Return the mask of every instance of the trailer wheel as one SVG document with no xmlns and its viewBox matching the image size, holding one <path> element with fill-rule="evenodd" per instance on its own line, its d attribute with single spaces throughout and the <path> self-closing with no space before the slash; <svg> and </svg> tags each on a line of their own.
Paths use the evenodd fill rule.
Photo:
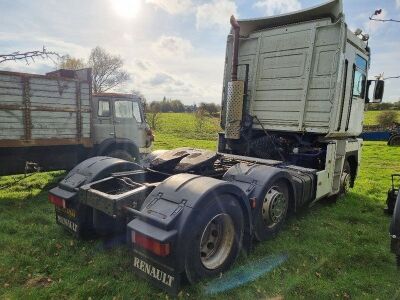
<svg viewBox="0 0 400 300">
<path fill-rule="evenodd" d="M 194 283 L 204 278 L 215 276 L 227 270 L 235 261 L 241 249 L 244 230 L 244 219 L 242 210 L 236 199 L 228 195 L 223 195 L 210 202 L 197 217 L 193 224 L 195 231 L 193 235 L 193 241 L 189 243 L 185 258 L 185 269 L 186 275 L 190 283 Z"/>
<path fill-rule="evenodd" d="M 273 238 L 281 229 L 286 219 L 289 205 L 289 193 L 287 184 L 283 180 L 278 180 L 267 186 L 266 191 L 263 197 L 263 202 L 259 201 L 256 210 L 255 237 L 259 242 Z"/>
</svg>

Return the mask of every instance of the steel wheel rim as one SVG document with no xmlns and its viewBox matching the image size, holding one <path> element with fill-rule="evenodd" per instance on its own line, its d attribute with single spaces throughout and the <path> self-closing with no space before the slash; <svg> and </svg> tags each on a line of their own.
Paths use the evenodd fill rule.
<svg viewBox="0 0 400 300">
<path fill-rule="evenodd" d="M 270 228 L 276 226 L 285 216 L 288 204 L 288 201 L 283 193 L 279 191 L 278 187 L 274 186 L 269 189 L 264 199 L 262 207 L 262 214 L 263 220 L 265 225 Z"/>
<path fill-rule="evenodd" d="M 233 246 L 235 233 L 233 221 L 231 217 L 227 214 L 219 214 L 214 217 L 206 226 L 203 231 L 200 241 L 200 256 L 201 262 L 205 268 L 212 270 L 219 268 L 225 262 L 229 255 Z"/>
<path fill-rule="evenodd" d="M 342 189 L 343 194 L 346 194 L 348 191 L 349 190 L 351 177 L 349 173 L 345 172 L 344 172 L 342 176 L 342 187 L 343 191 Z"/>
</svg>

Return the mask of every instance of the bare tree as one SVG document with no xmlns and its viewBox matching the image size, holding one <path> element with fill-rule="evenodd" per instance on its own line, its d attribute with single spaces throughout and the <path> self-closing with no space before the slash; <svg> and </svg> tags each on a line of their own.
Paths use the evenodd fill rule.
<svg viewBox="0 0 400 300">
<path fill-rule="evenodd" d="M 93 84 L 93 90 L 95 93 L 99 93 L 107 91 L 129 80 L 129 75 L 126 71 L 122 69 L 123 65 L 123 60 L 118 56 L 113 55 L 108 53 L 101 47 L 98 46 L 92 50 L 89 57 L 88 65 L 92 68 Z"/>
<path fill-rule="evenodd" d="M 196 132 L 201 132 L 203 129 L 206 121 L 207 115 L 208 114 L 207 111 L 204 106 L 200 105 L 200 106 L 194 114 L 195 118 L 195 128 Z"/>
<path fill-rule="evenodd" d="M 8 61 L 14 61 L 25 60 L 28 65 L 30 61 L 35 62 L 35 58 L 48 59 L 52 60 L 54 63 L 53 57 L 55 57 L 60 59 L 64 58 L 59 54 L 57 52 L 49 51 L 48 51 L 44 45 L 42 50 L 37 50 L 25 52 L 21 53 L 18 51 L 8 54 L 0 54 L 0 63 L 2 63 Z"/>
<path fill-rule="evenodd" d="M 159 118 L 161 111 L 161 104 L 158 102 L 154 102 L 156 101 L 152 102 L 147 107 L 146 114 L 148 117 L 150 122 L 150 126 L 153 130 L 157 130 L 159 124 Z"/>
<path fill-rule="evenodd" d="M 131 91 L 132 95 L 133 95 L 139 98 L 143 106 L 145 111 L 146 111 L 147 107 L 147 100 L 146 98 L 141 91 L 134 89 Z"/>
<path fill-rule="evenodd" d="M 85 61 L 81 58 L 76 58 L 69 56 L 71 55 L 66 55 L 60 59 L 58 66 L 59 69 L 78 70 L 79 69 L 85 68 Z"/>
</svg>

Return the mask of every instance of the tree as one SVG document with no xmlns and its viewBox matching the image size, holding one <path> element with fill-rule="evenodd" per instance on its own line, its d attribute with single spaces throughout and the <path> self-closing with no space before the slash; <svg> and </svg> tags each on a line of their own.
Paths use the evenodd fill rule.
<svg viewBox="0 0 400 300">
<path fill-rule="evenodd" d="M 37 50 L 25 52 L 21 53 L 18 51 L 8 54 L 0 54 L 0 63 L 2 63 L 8 61 L 12 61 L 25 60 L 28 65 L 30 61 L 35 63 L 35 58 L 48 59 L 52 60 L 54 63 L 53 57 L 58 57 L 56 58 L 62 59 L 63 57 L 56 52 L 50 51 L 48 51 L 44 45 L 42 50 Z"/>
<path fill-rule="evenodd" d="M 208 113 L 211 117 L 216 117 L 218 116 L 221 109 L 220 105 L 218 105 L 214 103 L 207 103 L 201 102 L 203 103 L 200 103 L 199 109 L 201 109 Z"/>
<path fill-rule="evenodd" d="M 88 66 L 92 68 L 93 85 L 93 89 L 94 93 L 99 93 L 107 91 L 129 80 L 129 75 L 123 68 L 123 60 L 118 56 L 107 53 L 103 48 L 98 46 L 91 50 L 88 62 Z"/>
<path fill-rule="evenodd" d="M 203 129 L 204 125 L 206 121 L 206 115 L 208 114 L 204 107 L 200 105 L 196 112 L 194 113 L 195 115 L 195 124 L 196 132 L 201 132 Z"/>
<path fill-rule="evenodd" d="M 146 112 L 147 108 L 147 101 L 145 97 L 141 91 L 133 89 L 131 92 L 132 94 L 133 95 L 139 98 L 143 106 L 144 111 Z"/>
<path fill-rule="evenodd" d="M 184 112 L 185 109 L 184 106 L 180 100 L 171 100 L 170 102 L 171 106 L 171 110 L 174 112 Z"/>
<path fill-rule="evenodd" d="M 156 130 L 158 126 L 159 117 L 161 112 L 161 103 L 159 102 L 154 101 L 150 103 L 147 108 L 147 115 L 149 119 L 150 123 L 150 127 L 154 130 Z"/>
<path fill-rule="evenodd" d="M 79 69 L 85 68 L 85 63 L 83 59 L 79 58 L 75 58 L 70 56 L 71 55 L 66 55 L 60 59 L 60 62 L 58 66 L 59 69 L 78 70 Z"/>
</svg>

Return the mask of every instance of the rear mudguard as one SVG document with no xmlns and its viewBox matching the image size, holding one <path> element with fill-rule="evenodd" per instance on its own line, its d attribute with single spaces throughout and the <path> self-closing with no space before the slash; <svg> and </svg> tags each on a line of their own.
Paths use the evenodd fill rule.
<svg viewBox="0 0 400 300">
<path fill-rule="evenodd" d="M 80 202 L 80 198 L 86 196 L 79 193 L 79 188 L 83 185 L 110 176 L 111 173 L 116 172 L 134 170 L 138 169 L 138 165 L 124 160 L 108 157 L 100 156 L 90 158 L 82 162 L 69 172 L 65 178 L 58 184 L 58 186 L 50 190 L 49 193 L 65 200 L 66 208 L 75 211 L 72 221 L 78 225 L 73 232 L 76 237 L 84 237 L 86 231 L 92 231 L 94 225 L 110 226 L 110 223 L 107 218 L 100 213 L 81 203 Z M 113 220 L 114 223 L 120 220 Z"/>
<path fill-rule="evenodd" d="M 58 186 L 50 190 L 49 193 L 60 197 L 68 201 L 78 200 L 77 196 L 80 186 L 106 177 L 115 172 L 133 170 L 137 169 L 138 165 L 134 163 L 119 159 L 103 156 L 96 156 L 88 159 L 75 166 L 58 185 Z"/>
<path fill-rule="evenodd" d="M 191 241 L 194 229 L 191 220 L 200 214 L 212 198 L 218 200 L 219 196 L 228 194 L 236 198 L 243 211 L 244 221 L 244 233 L 242 245 L 242 249 L 249 250 L 251 245 L 252 235 L 252 224 L 250 207 L 248 198 L 240 188 L 228 182 L 208 177 L 204 177 L 197 175 L 182 173 L 170 177 L 157 186 L 145 200 L 142 206 L 141 211 L 137 213 L 137 217 L 128 224 L 128 231 L 135 231 L 150 237 L 164 243 L 170 243 L 172 251 L 170 255 L 164 258 L 160 257 L 144 252 L 139 249 L 133 249 L 147 259 L 151 259 L 160 268 L 172 269 L 176 275 L 184 272 L 184 259 L 188 243 Z M 164 288 L 169 288 L 168 286 L 164 286 L 158 282 L 154 282 Z"/>
<path fill-rule="evenodd" d="M 241 188 L 244 192 L 252 201 L 256 201 L 256 204 L 252 207 L 259 207 L 263 202 L 266 191 L 264 189 L 268 182 L 274 181 L 280 179 L 286 180 L 289 184 L 290 194 L 293 195 L 293 189 L 291 177 L 287 172 L 275 167 L 269 166 L 245 163 L 240 163 L 233 166 L 224 174 L 223 179 L 232 183 Z"/>
<path fill-rule="evenodd" d="M 284 180 L 288 185 L 290 197 L 289 208 L 290 211 L 295 211 L 301 206 L 311 201 L 315 194 L 315 175 L 304 172 L 300 172 L 289 169 L 282 169 L 277 167 L 271 166 L 243 163 L 239 163 L 239 164 L 232 166 L 223 177 L 223 179 L 232 183 L 242 189 L 247 196 L 252 201 L 256 201 L 254 208 L 262 206 L 266 192 L 266 186 L 271 182 L 278 180 Z"/>
<path fill-rule="evenodd" d="M 389 230 L 391 238 L 391 248 L 392 252 L 398 256 L 400 255 L 400 192 L 397 197 L 397 200 L 395 205 L 393 214 L 390 226 L 390 230 Z"/>
</svg>

